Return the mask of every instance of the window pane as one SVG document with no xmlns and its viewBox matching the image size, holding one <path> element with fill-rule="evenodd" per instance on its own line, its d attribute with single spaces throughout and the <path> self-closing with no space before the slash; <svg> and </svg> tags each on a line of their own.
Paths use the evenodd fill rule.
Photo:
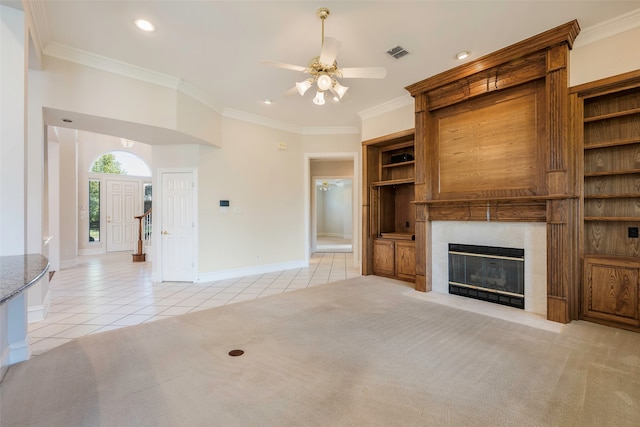
<svg viewBox="0 0 640 427">
<path fill-rule="evenodd" d="M 100 242 L 100 181 L 90 180 L 89 183 L 89 242 Z"/>
</svg>

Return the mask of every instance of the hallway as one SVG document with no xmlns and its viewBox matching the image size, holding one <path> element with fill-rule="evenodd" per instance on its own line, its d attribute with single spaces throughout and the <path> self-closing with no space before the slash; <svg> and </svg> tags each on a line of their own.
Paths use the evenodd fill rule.
<svg viewBox="0 0 640 427">
<path fill-rule="evenodd" d="M 116 252 L 104 255 L 79 257 L 77 267 L 56 272 L 51 281 L 51 306 L 45 320 L 28 324 L 32 355 L 38 355 L 79 337 L 224 305 L 250 300 L 359 276 L 359 267 L 353 265 L 351 253 L 317 253 L 312 255 L 308 268 L 295 269 L 205 283 L 173 282 L 151 283 L 151 262 L 133 263 L 129 252 Z"/>
</svg>

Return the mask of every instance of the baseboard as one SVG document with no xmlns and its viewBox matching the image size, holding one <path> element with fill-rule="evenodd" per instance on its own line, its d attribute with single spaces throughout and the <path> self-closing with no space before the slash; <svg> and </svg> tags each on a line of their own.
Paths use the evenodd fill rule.
<svg viewBox="0 0 640 427">
<path fill-rule="evenodd" d="M 60 260 L 60 267 L 61 271 L 63 269 L 75 268 L 77 265 L 77 259 L 73 258 L 75 259 L 69 260 Z"/>
<path fill-rule="evenodd" d="M 317 233 L 317 237 L 330 237 L 348 239 L 352 239 L 352 235 L 348 234 L 336 233 Z"/>
<path fill-rule="evenodd" d="M 47 292 L 41 305 L 29 306 L 27 315 L 28 323 L 31 323 L 45 320 L 47 314 L 51 304 L 51 293 L 50 288 Z"/>
<path fill-rule="evenodd" d="M 278 271 L 308 267 L 308 262 L 302 260 L 280 263 L 263 265 L 234 269 L 203 273 L 199 273 L 196 280 L 197 283 L 211 282 L 221 280 L 267 273 Z"/>
</svg>

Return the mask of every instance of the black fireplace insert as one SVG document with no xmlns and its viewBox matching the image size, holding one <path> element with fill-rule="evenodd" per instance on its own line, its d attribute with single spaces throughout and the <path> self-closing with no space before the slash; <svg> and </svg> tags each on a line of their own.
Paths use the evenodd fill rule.
<svg viewBox="0 0 640 427">
<path fill-rule="evenodd" d="M 509 306 L 524 309 L 524 249 L 458 244 L 449 244 L 449 293 Z"/>
</svg>

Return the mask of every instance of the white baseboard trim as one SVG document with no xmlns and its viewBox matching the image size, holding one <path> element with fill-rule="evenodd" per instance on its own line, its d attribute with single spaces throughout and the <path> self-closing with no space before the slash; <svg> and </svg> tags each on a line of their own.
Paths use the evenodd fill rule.
<svg viewBox="0 0 640 427">
<path fill-rule="evenodd" d="M 331 237 L 348 239 L 352 239 L 352 235 L 347 234 L 335 233 L 325 233 L 319 232 L 318 234 L 317 232 L 317 237 Z"/>
<path fill-rule="evenodd" d="M 73 258 L 75 259 L 67 260 L 60 260 L 60 267 L 61 271 L 63 269 L 73 268 L 77 266 L 77 259 Z"/>
<path fill-rule="evenodd" d="M 196 283 L 210 282 L 234 278 L 259 274 L 263 274 L 278 271 L 308 267 L 308 261 L 303 260 L 280 263 L 254 266 L 235 269 L 225 270 L 213 272 L 201 273 L 197 275 Z"/>
<path fill-rule="evenodd" d="M 47 314 L 51 304 L 51 293 L 50 288 L 46 294 L 41 305 L 29 306 L 27 315 L 28 323 L 31 323 L 45 320 Z"/>
<path fill-rule="evenodd" d="M 30 339 L 28 334 L 23 341 L 18 341 L 9 345 L 9 359 L 8 364 L 10 365 L 30 359 L 31 353 L 29 343 Z"/>
</svg>

